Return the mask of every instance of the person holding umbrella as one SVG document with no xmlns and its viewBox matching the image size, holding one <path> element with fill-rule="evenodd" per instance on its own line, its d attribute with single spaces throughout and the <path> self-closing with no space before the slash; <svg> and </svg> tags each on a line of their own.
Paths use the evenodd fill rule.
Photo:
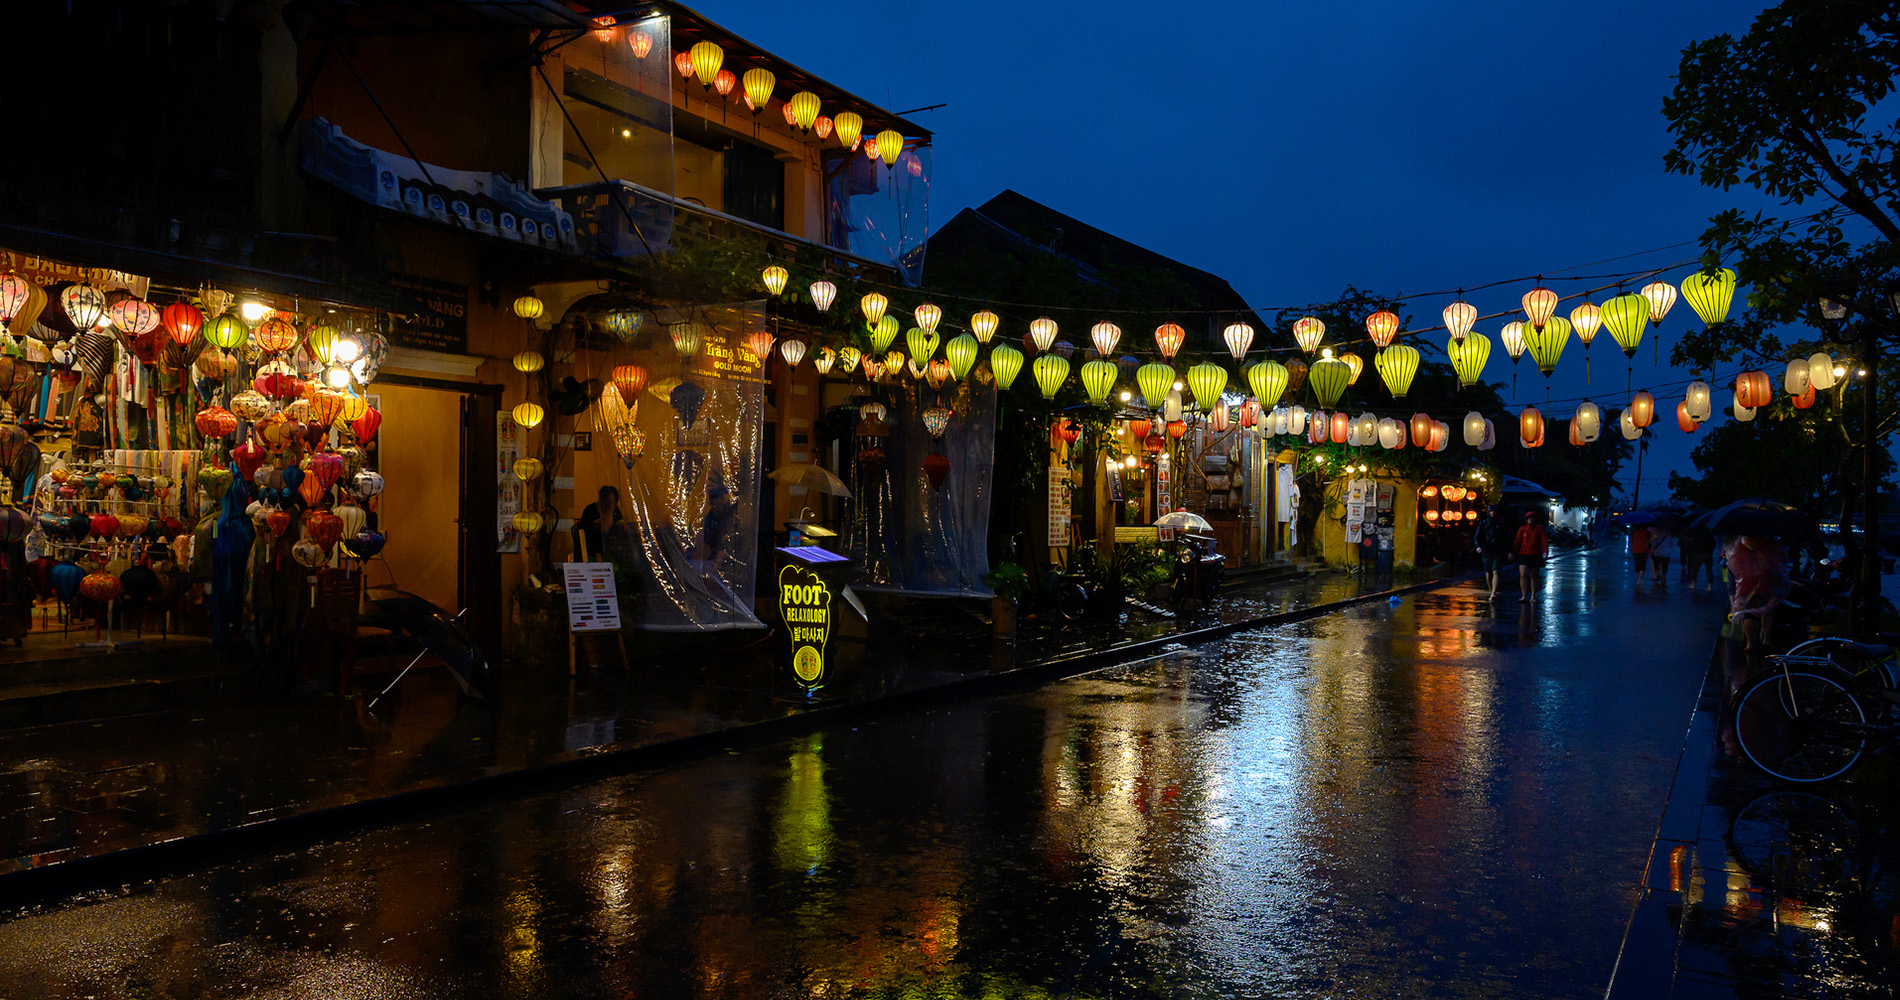
<svg viewBox="0 0 1900 1000">
<path fill-rule="evenodd" d="M 1737 584 L 1731 599 L 1730 620 L 1741 624 L 1747 652 L 1756 652 L 1772 641 L 1773 613 L 1788 596 L 1791 586 L 1783 545 L 1773 538 L 1750 535 L 1737 535 L 1730 540 L 1724 556 Z"/>
<path fill-rule="evenodd" d="M 1535 595 L 1537 575 L 1541 572 L 1548 550 L 1548 535 L 1541 522 L 1538 510 L 1532 509 L 1525 512 L 1524 523 L 1517 531 L 1514 547 L 1514 555 L 1519 568 L 1520 601 L 1529 603 Z"/>
<path fill-rule="evenodd" d="M 1640 585 L 1647 569 L 1651 548 L 1651 535 L 1648 528 L 1640 524 L 1633 524 L 1629 531 L 1629 549 L 1635 573 L 1637 588 L 1640 592 Z"/>
</svg>

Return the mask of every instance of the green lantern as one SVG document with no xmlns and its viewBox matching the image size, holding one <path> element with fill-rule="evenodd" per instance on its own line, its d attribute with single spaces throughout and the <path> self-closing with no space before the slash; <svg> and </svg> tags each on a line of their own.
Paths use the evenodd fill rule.
<svg viewBox="0 0 1900 1000">
<path fill-rule="evenodd" d="M 1331 407 L 1337 403 L 1351 379 L 1351 370 L 1349 365 L 1335 358 L 1324 358 L 1314 363 L 1309 371 L 1308 382 L 1314 390 L 1315 395 L 1322 406 Z"/>
<path fill-rule="evenodd" d="M 960 380 L 966 377 L 975 364 L 979 347 L 977 340 L 969 334 L 962 334 L 950 340 L 945 346 L 945 355 L 949 363 L 953 377 Z"/>
<path fill-rule="evenodd" d="M 1159 410 L 1163 405 L 1176 380 L 1176 374 L 1172 366 L 1158 363 L 1152 363 L 1141 366 L 1136 373 L 1137 384 L 1149 408 Z"/>
<path fill-rule="evenodd" d="M 1527 328 L 1525 332 L 1526 347 L 1541 371 L 1547 377 L 1553 371 L 1570 336 L 1572 329 L 1570 321 L 1554 316 L 1546 321 L 1542 329 Z"/>
<path fill-rule="evenodd" d="M 237 316 L 227 313 L 206 322 L 203 328 L 203 334 L 207 343 L 225 350 L 233 350 L 245 343 L 249 336 L 249 330 Z"/>
<path fill-rule="evenodd" d="M 1738 277 L 1734 271 L 1724 268 L 1711 273 L 1698 272 L 1689 276 L 1683 280 L 1680 287 L 1683 296 L 1706 326 L 1714 326 L 1726 321 Z"/>
<path fill-rule="evenodd" d="M 333 363 L 336 345 L 341 335 L 335 327 L 327 324 L 318 324 L 308 329 L 305 340 L 306 347 L 314 359 L 325 365 Z M 207 339 L 210 338 L 207 324 Z"/>
<path fill-rule="evenodd" d="M 1448 341 L 1447 350 L 1462 387 L 1476 384 L 1480 380 L 1491 350 L 1490 340 L 1485 335 L 1473 331 L 1462 339 Z"/>
<path fill-rule="evenodd" d="M 1046 353 L 1037 357 L 1033 364 L 1033 373 L 1044 398 L 1053 398 L 1066 380 L 1070 370 L 1070 362 L 1065 358 L 1055 353 Z"/>
<path fill-rule="evenodd" d="M 867 323 L 874 354 L 887 352 L 897 335 L 901 326 L 893 316 L 883 315 L 873 324 Z"/>
<path fill-rule="evenodd" d="M 1649 301 L 1639 294 L 1632 293 L 1613 297 L 1601 306 L 1604 328 L 1610 333 L 1627 357 L 1633 357 L 1643 337 L 1650 315 Z"/>
<path fill-rule="evenodd" d="M 1006 390 L 1010 388 L 1021 370 L 1024 360 L 1022 352 L 1005 344 L 998 344 L 992 347 L 990 357 L 990 367 L 999 388 Z"/>
<path fill-rule="evenodd" d="M 1188 372 L 1186 380 L 1198 407 L 1204 412 L 1211 411 L 1219 401 L 1228 381 L 1228 373 L 1223 367 L 1211 363 L 1203 362 L 1193 366 Z"/>
<path fill-rule="evenodd" d="M 1083 365 L 1080 372 L 1081 380 L 1091 401 L 1101 403 L 1113 388 L 1119 376 L 1118 366 L 1111 362 L 1098 359 L 1087 362 Z"/>
<path fill-rule="evenodd" d="M 1247 377 L 1259 405 L 1264 408 L 1270 408 L 1278 404 L 1289 383 L 1289 372 L 1285 366 L 1275 361 L 1264 360 L 1248 368 Z"/>
<path fill-rule="evenodd" d="M 1404 344 L 1394 344 L 1381 350 L 1375 358 L 1375 366 L 1391 395 L 1396 399 L 1406 395 L 1417 371 L 1420 361 L 1419 350 Z"/>
<path fill-rule="evenodd" d="M 940 336 L 933 332 L 927 332 L 919 328 L 913 327 L 907 332 L 906 339 L 911 356 L 921 363 L 926 362 L 933 357 L 941 341 Z"/>
</svg>

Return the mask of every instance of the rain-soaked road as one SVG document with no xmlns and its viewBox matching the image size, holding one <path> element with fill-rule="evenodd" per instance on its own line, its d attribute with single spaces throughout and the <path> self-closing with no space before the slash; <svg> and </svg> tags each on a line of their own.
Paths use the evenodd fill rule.
<svg viewBox="0 0 1900 1000">
<path fill-rule="evenodd" d="M 1708 595 L 1632 595 L 1609 554 L 1556 567 L 1553 593 L 1528 609 L 1502 603 L 1494 617 L 1470 588 L 1457 587 L 1251 633 L 1018 694 L 869 719 L 835 731 L 263 857 L 19 916 L 0 926 L 0 997 L 375 997 L 1600 997 L 1610 975 L 1720 616 Z"/>
</svg>

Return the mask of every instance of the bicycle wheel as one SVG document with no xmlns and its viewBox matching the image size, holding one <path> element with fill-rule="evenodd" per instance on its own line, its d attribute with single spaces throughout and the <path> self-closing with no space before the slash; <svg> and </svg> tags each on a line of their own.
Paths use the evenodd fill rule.
<svg viewBox="0 0 1900 1000">
<path fill-rule="evenodd" d="M 1741 749 L 1753 764 L 1772 776 L 1792 782 L 1809 783 L 1833 779 L 1856 765 L 1866 746 L 1866 713 L 1850 689 L 1833 677 L 1799 670 L 1764 675 L 1746 688 L 1736 702 L 1733 727 Z"/>
</svg>

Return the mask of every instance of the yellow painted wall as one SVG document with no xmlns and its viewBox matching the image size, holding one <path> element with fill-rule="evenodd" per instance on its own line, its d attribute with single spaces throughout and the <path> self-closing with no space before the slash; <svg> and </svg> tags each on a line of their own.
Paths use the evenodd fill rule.
<svg viewBox="0 0 1900 1000">
<path fill-rule="evenodd" d="M 373 389 L 382 399 L 383 422 L 378 433 L 379 468 L 385 479 L 385 488 L 379 499 L 379 519 L 389 540 L 383 555 L 398 587 L 423 597 L 452 612 L 459 610 L 457 589 L 459 532 L 456 518 L 460 501 L 460 395 L 452 392 L 384 384 Z M 372 583 L 382 582 L 373 574 Z"/>
<path fill-rule="evenodd" d="M 1314 529 L 1321 559 L 1332 565 L 1355 566 L 1359 564 L 1359 546 L 1347 543 L 1344 521 L 1344 501 L 1342 497 L 1345 479 L 1329 481 L 1325 486 L 1328 506 L 1337 508 L 1331 512 L 1323 511 Z M 1380 483 L 1391 483 L 1394 488 L 1394 539 L 1393 562 L 1395 566 L 1410 566 L 1415 564 L 1416 552 L 1417 489 L 1419 485 L 1417 481 L 1384 479 L 1374 476 Z"/>
</svg>

